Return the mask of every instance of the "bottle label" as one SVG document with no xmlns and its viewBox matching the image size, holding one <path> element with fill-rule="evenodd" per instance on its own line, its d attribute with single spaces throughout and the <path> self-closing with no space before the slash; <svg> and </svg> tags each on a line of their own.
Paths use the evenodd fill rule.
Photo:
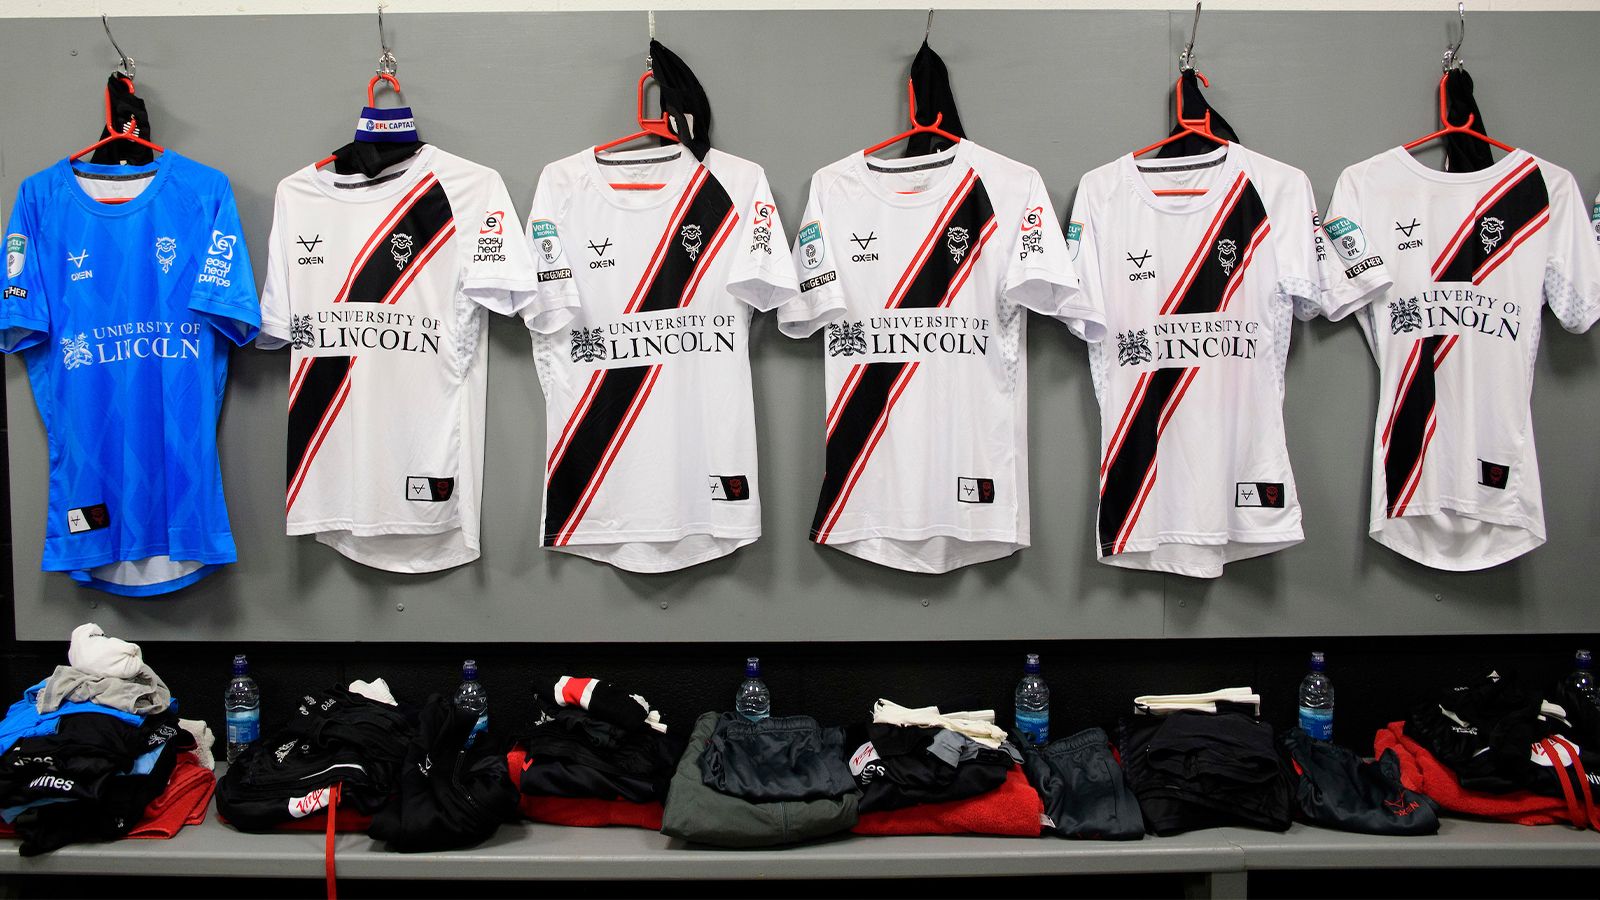
<svg viewBox="0 0 1600 900">
<path fill-rule="evenodd" d="M 259 708 L 246 710 L 227 710 L 226 718 L 227 741 L 231 744 L 245 744 L 250 743 L 258 739 L 260 734 L 259 721 Z"/>
<path fill-rule="evenodd" d="M 1316 709 L 1305 707 L 1299 707 L 1299 725 L 1301 729 L 1314 739 L 1327 741 L 1332 739 L 1333 729 L 1333 709 Z"/>
<path fill-rule="evenodd" d="M 488 717 L 486 709 L 478 718 L 463 747 L 471 747 L 480 733 L 487 731 L 488 723 Z"/>
<path fill-rule="evenodd" d="M 1031 742 L 1037 744 L 1043 744 L 1049 742 L 1049 719 L 1047 711 L 1034 712 L 1018 711 L 1015 716 L 1017 730 L 1024 732 Z"/>
</svg>

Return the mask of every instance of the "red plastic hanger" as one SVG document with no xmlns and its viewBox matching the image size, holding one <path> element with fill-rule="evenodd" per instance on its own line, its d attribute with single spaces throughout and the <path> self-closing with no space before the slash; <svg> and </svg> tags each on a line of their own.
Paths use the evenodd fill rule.
<svg viewBox="0 0 1600 900">
<path fill-rule="evenodd" d="M 380 82 L 387 82 L 391 87 L 394 93 L 398 96 L 401 90 L 400 84 L 392 71 L 380 71 L 369 81 L 367 89 L 367 106 L 375 109 L 375 90 Z M 335 161 L 337 156 L 331 155 L 316 164 L 315 168 L 321 168 Z M 386 57 L 392 65 L 393 59 L 385 48 Z"/>
<path fill-rule="evenodd" d="M 1183 100 L 1182 79 L 1181 74 L 1175 88 L 1176 120 L 1181 131 L 1131 154 L 1136 158 L 1165 145 L 1186 137 L 1192 134 L 1225 147 L 1228 141 L 1213 134 L 1211 127 L 1211 114 L 1209 108 L 1200 119 L 1188 119 L 1183 116 Z M 1208 79 L 1192 66 L 1195 56 L 1194 45 L 1202 3 L 1197 2 L 1189 41 L 1181 52 L 1179 61 L 1181 73 L 1192 71 L 1205 87 L 1210 87 Z M 1206 194 L 1209 189 L 1153 189 L 1152 193 L 1159 196 L 1197 196 Z"/>
<path fill-rule="evenodd" d="M 1446 100 L 1446 83 L 1448 72 L 1439 81 L 1439 109 L 1440 121 L 1444 124 L 1443 128 L 1433 133 L 1404 145 L 1404 149 L 1410 150 L 1429 141 L 1454 133 L 1466 134 L 1479 139 L 1508 152 L 1513 152 L 1517 149 L 1471 129 L 1476 114 L 1469 114 L 1466 122 L 1460 125 L 1450 124 L 1447 117 Z"/>
<path fill-rule="evenodd" d="M 908 95 L 910 116 L 913 127 L 909 130 L 904 132 L 864 150 L 864 155 L 870 155 L 893 144 L 919 133 L 933 133 L 943 137 L 953 142 L 959 143 L 962 139 L 946 131 L 939 127 L 942 121 L 942 112 L 937 114 L 933 123 L 929 125 L 923 125 L 916 121 L 916 105 L 913 82 L 908 78 Z"/>
<path fill-rule="evenodd" d="M 1175 134 L 1135 152 L 1132 156 L 1136 158 L 1160 147 L 1191 135 L 1195 135 L 1220 145 L 1227 145 L 1226 139 L 1216 136 L 1211 129 L 1211 113 L 1209 108 L 1202 118 L 1196 119 L 1188 119 L 1183 116 L 1183 97 L 1181 77 L 1176 86 L 1176 113 L 1177 123 L 1181 130 Z M 1159 196 L 1196 196 L 1206 194 L 1209 189 L 1153 189 L 1152 193 Z M 1204 86 L 1209 87 L 1209 82 L 1202 73 L 1195 71 L 1196 76 Z"/>
<path fill-rule="evenodd" d="M 113 141 L 126 140 L 164 153 L 164 148 L 149 141 L 133 133 L 135 121 L 130 119 L 127 128 L 120 132 L 114 127 L 108 86 L 105 91 L 105 124 L 108 135 L 69 157 L 69 162 L 74 161 Z M 126 82 L 130 94 L 134 93 L 134 74 L 136 70 L 136 63 L 120 50 L 110 30 L 107 16 L 102 13 L 102 23 L 108 38 L 120 59 L 120 71 L 112 74 Z M 126 198 L 107 198 L 101 202 L 113 203 L 126 202 Z"/>
<path fill-rule="evenodd" d="M 136 123 L 131 118 L 125 131 L 117 131 L 112 121 L 111 106 L 108 87 L 105 92 L 105 125 L 110 134 L 69 157 L 69 161 L 74 161 L 114 141 L 125 140 L 150 148 L 158 152 L 164 152 L 164 148 L 132 133 Z M 134 92 L 133 79 L 127 75 L 117 75 L 127 83 L 130 94 Z"/>
<path fill-rule="evenodd" d="M 398 97 L 402 89 L 397 79 L 397 60 L 387 45 L 384 35 L 382 12 L 385 4 L 380 3 L 378 7 L 378 27 L 382 52 L 374 77 L 370 79 L 367 88 L 367 107 L 376 108 L 375 91 L 380 82 L 387 82 Z M 316 164 L 315 168 L 319 169 L 335 161 L 337 155 L 331 155 Z"/>
<path fill-rule="evenodd" d="M 643 138 L 654 136 L 677 142 L 678 138 L 672 131 L 665 110 L 659 118 L 647 118 L 645 114 L 645 81 L 653 78 L 653 71 L 647 69 L 638 82 L 636 115 L 641 131 L 595 147 L 592 152 L 597 153 Z M 665 183 L 618 183 L 614 182 L 609 184 L 613 189 L 624 190 L 658 190 L 665 187 Z"/>
</svg>

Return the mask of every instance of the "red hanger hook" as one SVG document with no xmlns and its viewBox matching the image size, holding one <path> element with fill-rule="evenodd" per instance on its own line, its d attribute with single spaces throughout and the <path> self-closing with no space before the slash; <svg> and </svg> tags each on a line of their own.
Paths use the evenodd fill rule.
<svg viewBox="0 0 1600 900">
<path fill-rule="evenodd" d="M 398 95 L 401 90 L 398 80 L 394 75 L 387 73 L 379 73 L 370 80 L 367 90 L 367 105 L 370 107 L 375 107 L 375 89 L 380 81 L 386 81 L 391 85 L 394 92 Z"/>
</svg>

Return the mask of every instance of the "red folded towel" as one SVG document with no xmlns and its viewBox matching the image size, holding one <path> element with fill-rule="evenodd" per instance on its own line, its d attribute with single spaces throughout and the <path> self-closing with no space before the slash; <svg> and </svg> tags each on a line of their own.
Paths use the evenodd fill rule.
<svg viewBox="0 0 1600 900">
<path fill-rule="evenodd" d="M 916 805 L 903 809 L 862 814 L 851 831 L 859 834 L 890 835 L 970 833 L 1038 837 L 1041 832 L 1041 817 L 1044 813 L 1043 802 L 1027 780 L 1020 767 L 1013 765 L 1002 785 L 991 792 L 969 799 L 944 803 Z"/>
<path fill-rule="evenodd" d="M 662 825 L 663 805 L 658 802 L 641 804 L 627 801 L 528 795 L 523 794 L 518 805 L 518 811 L 530 820 L 563 825 L 586 827 L 599 827 L 615 825 L 639 827 L 659 831 Z M 507 755 L 508 764 L 513 782 L 519 784 L 525 758 L 524 750 L 518 744 Z"/>
<path fill-rule="evenodd" d="M 1570 822 L 1581 826 L 1587 823 L 1574 820 L 1564 800 L 1524 791 L 1505 794 L 1494 794 L 1462 789 L 1455 773 L 1441 763 L 1427 750 L 1404 734 L 1404 722 L 1394 722 L 1375 734 L 1374 755 L 1381 755 L 1385 749 L 1393 749 L 1399 757 L 1402 783 L 1409 789 L 1426 794 L 1446 810 L 1529 825 L 1540 825 Z"/>
<path fill-rule="evenodd" d="M 193 753 L 185 752 L 179 755 L 165 792 L 147 806 L 143 818 L 126 837 L 134 839 L 171 839 L 183 826 L 202 823 L 216 785 L 215 773 L 200 765 Z"/>
</svg>

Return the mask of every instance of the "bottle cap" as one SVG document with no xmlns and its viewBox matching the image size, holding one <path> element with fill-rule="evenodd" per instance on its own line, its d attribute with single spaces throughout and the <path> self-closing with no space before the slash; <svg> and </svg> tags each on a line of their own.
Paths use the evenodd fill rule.
<svg viewBox="0 0 1600 900">
<path fill-rule="evenodd" d="M 1584 670 L 1590 670 L 1592 667 L 1592 657 L 1590 651 L 1586 649 L 1581 649 L 1576 652 L 1575 659 L 1577 668 Z"/>
<path fill-rule="evenodd" d="M 758 657 L 749 657 L 746 662 L 745 673 L 747 678 L 757 678 L 761 677 L 760 661 Z"/>
<path fill-rule="evenodd" d="M 239 654 L 234 657 L 233 664 L 233 675 L 239 675 L 248 674 L 249 669 L 246 655 Z"/>
<path fill-rule="evenodd" d="M 462 675 L 464 681 L 476 681 L 478 677 L 478 669 L 475 661 L 470 659 L 463 662 Z"/>
<path fill-rule="evenodd" d="M 1310 670 L 1314 672 L 1321 672 L 1325 671 L 1325 658 L 1323 652 L 1317 651 L 1311 652 Z"/>
<path fill-rule="evenodd" d="M 1027 654 L 1025 664 L 1025 672 L 1028 674 L 1037 674 L 1041 671 L 1040 664 L 1039 654 Z"/>
</svg>

